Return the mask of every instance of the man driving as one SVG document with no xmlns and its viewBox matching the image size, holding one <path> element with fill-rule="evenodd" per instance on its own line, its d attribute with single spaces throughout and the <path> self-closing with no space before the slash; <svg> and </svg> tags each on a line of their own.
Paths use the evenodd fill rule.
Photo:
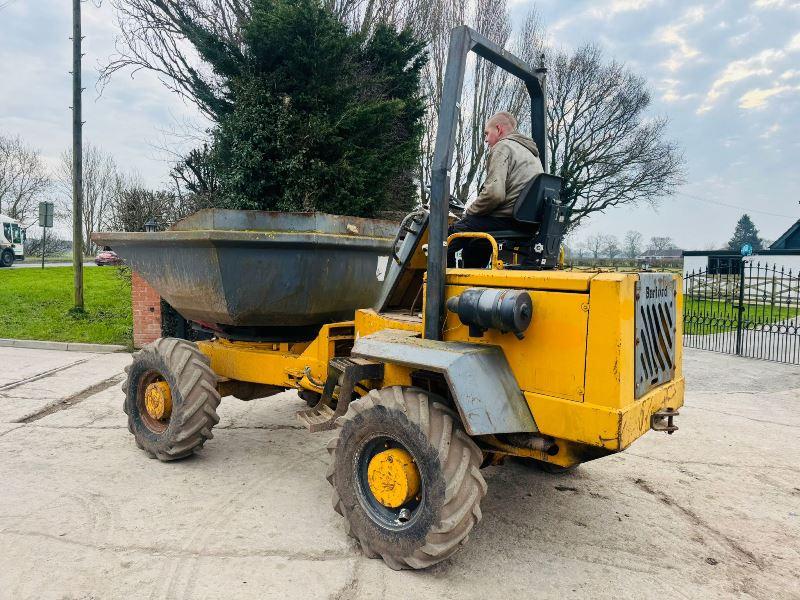
<svg viewBox="0 0 800 600">
<path fill-rule="evenodd" d="M 498 112 L 487 121 L 484 130 L 484 141 L 489 147 L 485 179 L 477 197 L 466 209 L 465 215 L 450 227 L 448 234 L 463 232 L 487 232 L 520 229 L 520 224 L 513 219 L 514 204 L 525 186 L 531 179 L 543 172 L 538 149 L 534 140 L 518 132 L 516 118 L 508 112 Z M 455 253 L 461 249 L 465 268 L 483 268 L 488 262 L 490 247 L 486 240 L 454 239 L 448 249 L 448 266 L 455 266 Z"/>
</svg>

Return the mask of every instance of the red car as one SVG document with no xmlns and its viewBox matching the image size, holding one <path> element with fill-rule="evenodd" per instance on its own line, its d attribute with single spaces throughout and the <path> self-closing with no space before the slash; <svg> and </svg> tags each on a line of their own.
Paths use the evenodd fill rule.
<svg viewBox="0 0 800 600">
<path fill-rule="evenodd" d="M 95 258 L 95 262 L 97 266 L 114 266 L 123 264 L 122 260 L 111 248 L 106 246 L 99 252 Z"/>
</svg>

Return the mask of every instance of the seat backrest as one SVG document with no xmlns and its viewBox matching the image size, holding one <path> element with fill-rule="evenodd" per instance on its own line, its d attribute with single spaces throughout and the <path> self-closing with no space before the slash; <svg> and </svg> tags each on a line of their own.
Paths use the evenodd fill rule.
<svg viewBox="0 0 800 600">
<path fill-rule="evenodd" d="M 545 173 L 541 173 L 529 181 L 524 187 L 514 205 L 513 214 L 514 219 L 522 223 L 535 224 L 542 222 L 546 198 L 559 201 L 562 185 L 562 178 Z"/>
</svg>

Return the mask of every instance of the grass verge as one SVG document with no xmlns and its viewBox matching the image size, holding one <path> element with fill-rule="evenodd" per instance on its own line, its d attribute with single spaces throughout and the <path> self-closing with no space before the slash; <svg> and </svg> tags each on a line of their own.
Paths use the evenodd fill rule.
<svg viewBox="0 0 800 600">
<path fill-rule="evenodd" d="M 719 301 L 703 300 L 684 297 L 684 333 L 688 335 L 706 335 L 736 330 L 739 310 L 738 305 Z M 752 329 L 758 326 L 785 322 L 791 320 L 796 320 L 800 314 L 800 309 L 792 307 L 785 307 L 745 304 L 742 315 L 743 327 L 747 329 Z"/>
<path fill-rule="evenodd" d="M 116 268 L 109 267 L 84 269 L 84 312 L 73 311 L 73 269 L 69 267 L 51 267 L 44 269 L 0 269 L 0 337 L 6 338 L 72 342 L 83 342 L 132 346 L 132 325 L 130 281 Z"/>
</svg>

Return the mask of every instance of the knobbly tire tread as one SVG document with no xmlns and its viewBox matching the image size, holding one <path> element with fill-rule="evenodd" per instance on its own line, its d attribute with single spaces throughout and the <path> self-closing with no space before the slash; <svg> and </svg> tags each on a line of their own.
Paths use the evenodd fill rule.
<svg viewBox="0 0 800 600">
<path fill-rule="evenodd" d="M 332 500 L 334 510 L 344 517 L 348 534 L 358 540 L 366 556 L 372 558 L 381 557 L 394 570 L 427 568 L 450 557 L 465 544 L 473 527 L 481 520 L 480 502 L 487 492 L 487 485 L 479 469 L 483 459 L 482 452 L 462 428 L 458 415 L 444 404 L 442 399 L 421 389 L 395 386 L 373 391 L 351 402 L 347 413 L 338 420 L 339 435 L 331 440 L 327 447 L 331 460 L 326 479 L 333 485 Z M 348 469 L 352 471 L 351 441 L 367 435 L 382 423 L 387 427 L 396 427 L 427 448 L 418 464 L 428 482 L 421 530 L 416 532 L 393 532 L 381 527 L 366 514 L 359 502 Z"/>
<path fill-rule="evenodd" d="M 217 390 L 217 377 L 211 368 L 209 359 L 191 342 L 174 338 L 160 338 L 134 354 L 132 363 L 125 368 L 127 376 L 121 387 L 126 397 L 122 408 L 128 416 L 128 429 L 134 436 L 137 446 L 153 458 L 163 461 L 171 461 L 187 457 L 202 447 L 207 440 L 213 438 L 212 428 L 220 421 L 216 411 L 221 399 Z M 157 370 L 165 377 L 172 391 L 173 412 L 166 430 L 159 434 L 152 432 L 140 418 L 137 398 L 138 378 L 149 370 Z"/>
<path fill-rule="evenodd" d="M 13 266 L 15 259 L 14 252 L 7 248 L 0 251 L 0 267 L 7 268 Z"/>
</svg>

